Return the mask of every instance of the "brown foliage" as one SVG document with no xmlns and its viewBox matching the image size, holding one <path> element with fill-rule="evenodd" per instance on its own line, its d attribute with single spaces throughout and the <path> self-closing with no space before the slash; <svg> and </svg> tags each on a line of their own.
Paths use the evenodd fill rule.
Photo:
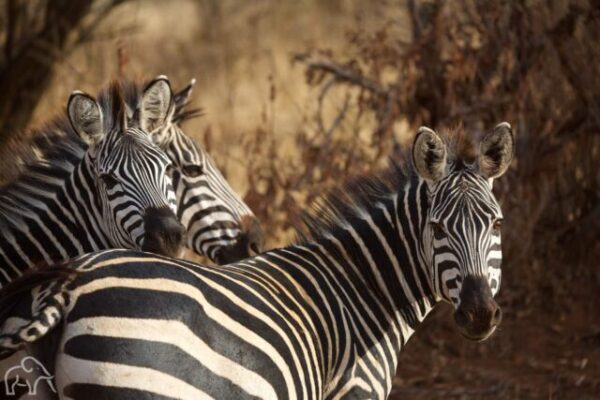
<svg viewBox="0 0 600 400">
<path fill-rule="evenodd" d="M 515 2 L 462 2 L 409 3 L 413 39 L 407 43 L 390 33 L 389 25 L 374 34 L 358 31 L 348 34 L 353 56 L 342 58 L 325 49 L 295 56 L 295 61 L 305 64 L 307 83 L 318 88 L 318 111 L 312 124 L 307 123 L 295 138 L 296 149 L 301 155 L 297 165 L 278 150 L 278 145 L 269 129 L 260 129 L 248 144 L 248 177 L 252 189 L 247 199 L 273 233 L 288 229 L 296 218 L 299 202 L 305 204 L 348 174 L 370 170 L 380 165 L 401 144 L 395 131 L 398 121 L 405 121 L 412 127 L 427 125 L 440 128 L 464 124 L 465 130 L 479 133 L 504 120 L 510 121 L 517 136 L 517 160 L 507 175 L 495 184 L 506 214 L 505 250 L 511 291 L 507 298 L 538 295 L 537 300 L 578 292 L 577 285 L 563 285 L 564 281 L 584 277 L 592 279 L 596 288 L 600 287 L 600 276 L 587 266 L 600 254 L 597 241 L 600 210 L 598 182 L 600 63 L 600 46 L 596 39 L 600 35 L 599 10 L 583 2 L 526 5 Z M 322 121 L 323 104 L 333 87 L 346 89 L 344 99 L 328 125 Z"/>
</svg>

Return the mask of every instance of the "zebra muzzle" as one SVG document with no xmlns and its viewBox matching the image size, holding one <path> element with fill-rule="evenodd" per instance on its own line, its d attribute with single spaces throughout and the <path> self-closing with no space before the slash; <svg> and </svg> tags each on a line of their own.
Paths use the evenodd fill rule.
<svg viewBox="0 0 600 400">
<path fill-rule="evenodd" d="M 184 227 L 176 217 L 172 210 L 166 207 L 162 208 L 153 207 L 146 209 L 144 220 L 144 226 L 145 232 L 142 250 L 168 256 L 177 256 L 184 244 L 185 235 L 185 231 Z"/>
<path fill-rule="evenodd" d="M 496 327 L 500 324 L 502 316 L 502 311 L 494 299 L 487 280 L 482 277 L 466 276 L 462 284 L 460 295 L 461 302 L 454 314 L 454 319 L 462 335 L 471 340 L 480 341 L 487 339 L 495 331 Z"/>
<path fill-rule="evenodd" d="M 244 259 L 261 252 L 264 245 L 264 235 L 259 222 L 254 216 L 244 216 L 241 220 L 240 225 L 242 230 L 236 242 L 232 245 L 220 248 L 215 254 L 213 261 L 220 265 L 231 263 Z"/>
</svg>

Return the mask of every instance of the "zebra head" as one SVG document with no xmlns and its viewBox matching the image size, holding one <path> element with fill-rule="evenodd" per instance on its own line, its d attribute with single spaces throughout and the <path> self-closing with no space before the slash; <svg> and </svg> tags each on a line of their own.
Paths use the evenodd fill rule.
<svg viewBox="0 0 600 400">
<path fill-rule="evenodd" d="M 206 256 L 216 263 L 225 264 L 239 260 L 261 251 L 263 243 L 263 234 L 257 219 L 249 208 L 227 182 L 214 162 L 204 149 L 199 146 L 187 135 L 182 130 L 179 124 L 189 112 L 184 110 L 196 80 L 192 80 L 188 86 L 174 96 L 172 113 L 165 124 L 156 129 L 149 129 L 155 142 L 166 152 L 173 165 L 171 172 L 178 204 L 177 209 L 178 217 L 187 230 L 187 245 L 197 253 Z M 151 84 L 145 88 L 142 97 L 151 89 Z"/>
<path fill-rule="evenodd" d="M 172 94 L 168 80 L 161 78 L 155 81 L 152 89 L 147 92 L 142 102 L 139 119 L 143 124 L 128 126 L 124 104 L 120 88 L 116 83 L 111 86 L 110 95 L 105 97 L 100 104 L 90 95 L 77 91 L 71 95 L 68 105 L 69 120 L 77 134 L 89 145 L 83 161 L 87 175 L 84 180 L 97 190 L 100 204 L 96 207 L 101 215 L 96 216 L 109 238 L 111 247 L 135 248 L 167 255 L 174 255 L 178 252 L 184 237 L 184 229 L 175 216 L 175 196 L 170 176 L 166 172 L 171 162 L 166 154 L 152 142 L 146 130 L 162 124 L 171 110 Z"/>
<path fill-rule="evenodd" d="M 427 183 L 428 201 L 427 217 L 423 231 L 426 257 L 433 268 L 433 285 L 436 296 L 451 303 L 455 309 L 455 321 L 461 333 L 468 338 L 482 341 L 491 335 L 501 321 L 501 310 L 493 298 L 500 288 L 501 274 L 501 225 L 503 216 L 499 205 L 492 192 L 492 181 L 506 171 L 513 157 L 514 141 L 510 125 L 504 121 L 481 141 L 478 155 L 455 155 L 448 151 L 445 143 L 435 132 L 425 127 L 420 128 L 413 146 L 413 160 L 417 173 Z"/>
</svg>

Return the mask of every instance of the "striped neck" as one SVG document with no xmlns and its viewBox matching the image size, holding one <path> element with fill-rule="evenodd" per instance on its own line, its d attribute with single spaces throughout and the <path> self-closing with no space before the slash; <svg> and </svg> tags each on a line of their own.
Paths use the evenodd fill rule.
<svg viewBox="0 0 600 400">
<path fill-rule="evenodd" d="M 96 185 L 98 177 L 94 171 L 93 162 L 89 153 L 86 153 L 82 160 L 75 169 L 70 179 L 65 184 L 62 190 L 66 196 L 70 197 L 70 208 L 76 222 L 74 229 L 81 232 L 79 239 L 82 245 L 83 253 L 77 253 L 72 256 L 88 253 L 90 248 L 94 251 L 115 247 L 114 240 L 111 239 L 111 233 L 106 229 L 107 222 L 105 217 L 100 199 L 101 195 Z"/>
<path fill-rule="evenodd" d="M 319 285 L 317 292 L 305 288 L 319 313 L 323 328 L 314 329 L 322 352 L 320 366 L 322 390 L 326 399 L 344 393 L 356 393 L 358 397 L 366 397 L 365 391 L 377 394 L 377 398 L 385 398 L 390 391 L 397 366 L 399 353 L 420 322 L 425 318 L 436 302 L 431 285 L 430 273 L 425 261 L 421 235 L 427 209 L 427 189 L 423 182 L 415 179 L 399 192 L 382 197 L 363 209 L 355 210 L 318 237 L 303 244 L 269 253 L 279 259 L 273 263 L 287 261 L 298 269 L 296 279 L 300 282 L 307 282 L 305 275 L 310 275 L 309 282 L 327 282 Z"/>
<path fill-rule="evenodd" d="M 99 204 L 97 191 L 87 154 L 75 168 L 68 171 L 55 171 L 49 170 L 37 175 L 25 175 L 10 184 L 0 191 L 0 225 L 2 232 L 0 243 L 0 287 L 11 281 L 28 269 L 44 264 L 51 264 L 93 251 L 110 247 L 108 236 L 102 227 L 101 208 Z"/>
</svg>

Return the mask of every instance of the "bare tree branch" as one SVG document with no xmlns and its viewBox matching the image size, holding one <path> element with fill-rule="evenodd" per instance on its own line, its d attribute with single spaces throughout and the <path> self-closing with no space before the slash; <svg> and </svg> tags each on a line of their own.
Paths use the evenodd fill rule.
<svg viewBox="0 0 600 400">
<path fill-rule="evenodd" d="M 293 60 L 305 64 L 309 70 L 320 70 L 331 74 L 336 77 L 337 80 L 353 84 L 368 90 L 378 95 L 386 95 L 387 90 L 379 85 L 377 82 L 367 78 L 356 72 L 348 68 L 327 60 L 310 59 L 304 55 L 296 55 Z"/>
</svg>

